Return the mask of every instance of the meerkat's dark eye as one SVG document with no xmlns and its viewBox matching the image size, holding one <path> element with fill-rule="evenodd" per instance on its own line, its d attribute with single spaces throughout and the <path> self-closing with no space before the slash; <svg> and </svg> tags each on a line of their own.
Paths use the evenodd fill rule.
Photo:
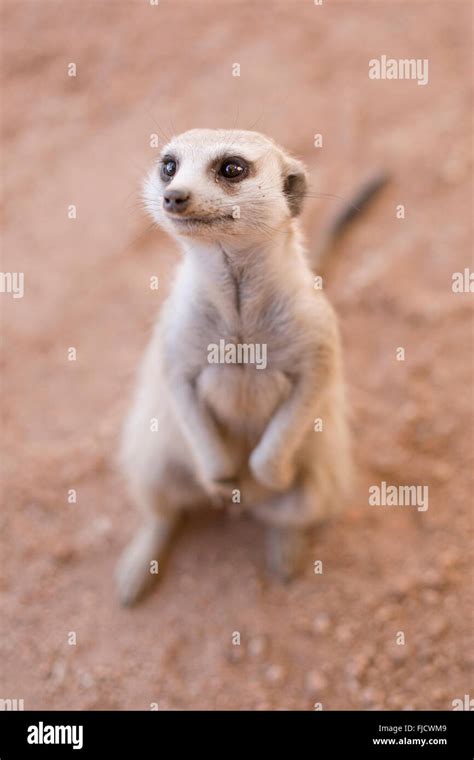
<svg viewBox="0 0 474 760">
<path fill-rule="evenodd" d="M 248 165 L 241 159 L 235 158 L 231 158 L 223 161 L 219 169 L 219 175 L 230 181 L 239 181 L 248 175 Z"/>
<path fill-rule="evenodd" d="M 176 161 L 173 158 L 165 157 L 162 162 L 161 167 L 161 172 L 160 170 L 161 177 L 164 181 L 168 181 L 175 175 L 177 167 Z"/>
</svg>

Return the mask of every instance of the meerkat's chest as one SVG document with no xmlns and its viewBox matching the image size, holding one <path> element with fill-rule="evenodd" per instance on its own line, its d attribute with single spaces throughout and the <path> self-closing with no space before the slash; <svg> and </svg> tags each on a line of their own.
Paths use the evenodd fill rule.
<svg viewBox="0 0 474 760">
<path fill-rule="evenodd" d="M 264 313 L 246 320 L 244 313 L 231 327 L 222 320 L 216 319 L 201 336 L 199 352 L 203 360 L 197 382 L 198 395 L 210 408 L 219 422 L 231 432 L 257 434 L 261 433 L 276 409 L 288 395 L 291 389 L 291 382 L 288 375 L 293 365 L 287 361 L 288 341 L 283 341 L 287 350 L 281 345 L 282 341 L 270 318 L 266 319 Z"/>
</svg>

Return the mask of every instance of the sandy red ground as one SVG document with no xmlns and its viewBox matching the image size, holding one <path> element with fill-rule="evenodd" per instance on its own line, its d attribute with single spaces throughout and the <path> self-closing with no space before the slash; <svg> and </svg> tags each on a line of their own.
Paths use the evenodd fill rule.
<svg viewBox="0 0 474 760">
<path fill-rule="evenodd" d="M 146 709 L 155 701 L 163 709 L 312 708 L 317 701 L 326 709 L 448 708 L 472 688 L 472 644 L 469 621 L 469 508 L 471 504 L 472 295 L 451 292 L 451 274 L 471 265 L 471 176 L 469 56 L 470 3 L 396 2 L 271 3 L 191 2 L 71 2 L 3 0 L 3 271 L 25 272 L 25 298 L 2 295 L 3 336 L 2 457 L 4 462 L 1 563 L 0 698 L 22 698 L 29 709 Z M 164 136 L 196 126 L 254 128 L 269 134 L 308 163 L 314 192 L 346 196 L 375 166 L 388 168 L 392 183 L 341 243 L 328 280 L 328 293 L 340 316 L 359 473 L 345 516 L 316 532 L 302 578 L 283 586 L 266 575 L 260 525 L 209 513 L 187 521 L 159 589 L 138 608 L 126 612 L 116 603 L 113 566 L 137 522 L 114 463 L 121 422 L 129 401 L 135 370 L 176 260 L 175 244 L 148 227 L 138 199 L 139 181 L 157 151 L 149 147 L 150 132 Z M 369 81 L 367 60 L 381 56 L 429 58 L 430 82 L 424 88 L 413 81 Z M 369 507 L 368 486 L 381 482 L 429 485 L 429 509 Z M 311 243 L 336 204 L 330 197 L 308 201 L 303 223 Z M 147 287 L 152 274 L 161 278 L 158 294 Z M 314 133 L 323 134 L 323 149 L 313 147 Z M 323 560 L 323 575 L 313 574 L 314 560 Z M 67 219 L 68 205 L 77 206 L 77 220 Z M 77 77 L 67 77 L 68 63 L 77 63 Z M 396 219 L 396 205 L 405 205 L 406 219 Z M 70 488 L 77 489 L 77 504 L 67 503 Z M 69 346 L 77 349 L 76 362 L 66 360 Z M 404 363 L 394 357 L 399 346 L 406 348 Z M 230 75 L 234 62 L 241 64 L 241 77 Z M 236 630 L 241 634 L 241 648 L 231 646 Z M 397 632 L 405 632 L 405 646 L 396 645 Z M 68 645 L 68 632 L 76 632 L 77 646 Z"/>
</svg>

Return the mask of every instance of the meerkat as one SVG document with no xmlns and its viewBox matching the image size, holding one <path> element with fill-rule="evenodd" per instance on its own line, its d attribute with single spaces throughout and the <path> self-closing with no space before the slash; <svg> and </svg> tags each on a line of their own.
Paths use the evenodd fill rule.
<svg viewBox="0 0 474 760">
<path fill-rule="evenodd" d="M 340 512 L 350 487 L 352 466 L 339 333 L 335 314 L 322 290 L 314 289 L 314 263 L 304 247 L 298 221 L 307 189 L 307 174 L 304 165 L 267 137 L 257 132 L 195 129 L 171 139 L 144 183 L 144 201 L 152 219 L 178 241 L 183 255 L 170 292 L 157 321 L 140 370 L 135 397 L 123 431 L 120 459 L 132 499 L 144 514 L 142 526 L 122 556 L 117 571 L 118 595 L 125 606 L 137 602 L 153 580 L 152 563 L 161 562 L 182 512 L 211 502 L 220 507 L 235 503 L 266 524 L 268 564 L 276 574 L 287 580 L 299 569 L 308 528 Z M 315 264 L 319 266 L 333 238 L 352 214 L 347 209 L 331 225 Z M 252 346 L 265 347 L 265 366 L 252 361 Z M 210 360 L 211 346 L 225 348 L 218 363 Z M 360 199 L 364 201 L 378 188 L 376 183 L 365 189 Z"/>
</svg>

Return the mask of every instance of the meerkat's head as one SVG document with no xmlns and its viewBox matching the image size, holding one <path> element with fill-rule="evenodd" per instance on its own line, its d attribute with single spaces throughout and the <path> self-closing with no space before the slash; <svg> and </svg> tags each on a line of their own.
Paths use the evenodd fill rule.
<svg viewBox="0 0 474 760">
<path fill-rule="evenodd" d="M 303 164 L 289 156 L 270 139 L 257 132 L 225 130 L 194 129 L 172 139 L 162 152 L 160 159 L 145 181 L 144 198 L 147 208 L 153 219 L 175 237 L 196 237 L 225 242 L 238 236 L 251 240 L 270 236 L 272 232 L 282 230 L 301 210 L 307 184 L 305 168 Z"/>
</svg>

